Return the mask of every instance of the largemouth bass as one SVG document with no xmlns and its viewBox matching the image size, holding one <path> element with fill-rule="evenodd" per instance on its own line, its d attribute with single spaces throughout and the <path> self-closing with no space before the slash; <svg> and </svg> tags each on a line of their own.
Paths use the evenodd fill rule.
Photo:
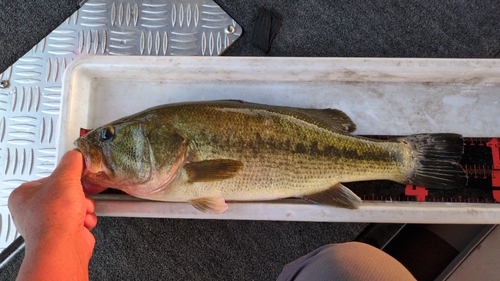
<svg viewBox="0 0 500 281">
<path fill-rule="evenodd" d="M 292 197 L 298 197 L 317 203 L 356 209 L 361 203 L 361 199 L 341 183 L 346 182 L 372 180 L 390 180 L 401 183 L 409 183 L 430 188 L 447 188 L 462 187 L 467 184 L 466 174 L 458 162 L 463 152 L 463 140 L 459 134 L 421 134 L 384 141 L 370 139 L 351 135 L 356 126 L 344 112 L 333 109 L 309 109 L 263 105 L 238 101 L 214 101 L 173 104 L 156 107 L 121 119 L 93 130 L 77 140 L 75 144 L 84 155 L 86 166 L 82 180 L 100 186 L 117 188 L 135 197 L 163 201 L 188 202 L 201 211 L 219 213 L 227 209 L 226 200 L 237 201 L 270 200 Z"/>
</svg>

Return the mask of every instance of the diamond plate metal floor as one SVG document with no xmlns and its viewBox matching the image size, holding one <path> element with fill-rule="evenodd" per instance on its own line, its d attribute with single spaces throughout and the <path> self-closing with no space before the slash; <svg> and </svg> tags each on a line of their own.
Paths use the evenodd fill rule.
<svg viewBox="0 0 500 281">
<path fill-rule="evenodd" d="M 86 3 L 61 25 L 46 37 L 30 51 L 0 75 L 0 179 L 0 252 L 18 236 L 7 207 L 7 200 L 12 190 L 24 182 L 47 176 L 52 172 L 55 166 L 55 137 L 58 128 L 62 79 L 63 73 L 68 64 L 75 58 L 88 55 L 137 55 L 160 56 L 215 56 L 224 52 L 242 34 L 242 28 L 215 3 L 211 0 L 145 1 L 136 0 L 126 1 L 103 1 L 91 0 Z"/>
</svg>

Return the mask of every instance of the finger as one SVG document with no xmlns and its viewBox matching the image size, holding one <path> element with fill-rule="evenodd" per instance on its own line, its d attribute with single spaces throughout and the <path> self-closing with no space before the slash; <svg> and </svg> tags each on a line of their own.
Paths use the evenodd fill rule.
<svg viewBox="0 0 500 281">
<path fill-rule="evenodd" d="M 97 216 L 93 213 L 87 213 L 84 220 L 84 225 L 89 231 L 93 229 L 96 226 L 97 222 Z"/>
<path fill-rule="evenodd" d="M 87 248 L 89 251 L 88 255 L 91 256 L 93 250 L 95 245 L 95 239 L 93 235 L 90 231 L 84 231 L 83 236 L 83 238 L 86 244 Z"/>
<path fill-rule="evenodd" d="M 86 197 L 86 212 L 89 213 L 94 213 L 95 208 L 96 204 L 95 200 L 93 199 L 94 198 Z"/>
<path fill-rule="evenodd" d="M 80 180 L 84 165 L 83 162 L 83 157 L 80 152 L 75 150 L 71 150 L 64 155 L 61 159 L 58 165 L 50 177 L 55 179 L 62 178 L 73 181 L 74 180 Z"/>
</svg>

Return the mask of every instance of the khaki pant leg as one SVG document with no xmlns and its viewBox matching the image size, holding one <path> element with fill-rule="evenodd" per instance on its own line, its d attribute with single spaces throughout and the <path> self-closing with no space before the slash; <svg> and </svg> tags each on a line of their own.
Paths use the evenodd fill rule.
<svg viewBox="0 0 500 281">
<path fill-rule="evenodd" d="M 340 280 L 368 280 L 372 281 L 381 280 L 387 281 L 394 280 L 400 281 L 411 280 L 415 280 L 411 273 L 400 263 L 395 259 L 381 250 L 367 244 L 356 242 L 349 242 L 347 243 L 326 245 L 317 249 L 310 253 L 286 265 L 283 269 L 277 280 L 280 281 L 292 281 L 290 280 L 303 281 Z"/>
</svg>

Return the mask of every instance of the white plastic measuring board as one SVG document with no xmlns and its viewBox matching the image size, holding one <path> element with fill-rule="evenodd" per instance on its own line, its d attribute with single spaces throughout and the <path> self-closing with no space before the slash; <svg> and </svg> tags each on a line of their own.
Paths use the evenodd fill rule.
<svg viewBox="0 0 500 281">
<path fill-rule="evenodd" d="M 65 69 L 73 59 L 89 55 L 102 55 L 172 56 L 177 55 L 216 56 L 225 51 L 242 33 L 241 27 L 220 8 L 217 4 L 210 0 L 136 0 L 122 1 L 90 0 L 31 50 L 3 73 L 0 74 L 0 252 L 18 236 L 7 208 L 7 199 L 13 189 L 22 183 L 49 175 L 55 167 L 55 147 L 61 102 L 62 76 Z"/>
<path fill-rule="evenodd" d="M 402 135 L 425 132 L 429 133 L 452 132 L 474 137 L 500 136 L 500 126 L 496 117 L 500 111 L 500 60 L 407 59 L 323 58 L 237 58 L 223 57 L 213 58 L 167 57 L 160 58 L 140 57 L 95 57 L 89 56 L 71 63 L 64 77 L 62 120 L 58 137 L 58 158 L 67 150 L 74 148 L 73 142 L 79 135 L 80 128 L 94 128 L 121 117 L 161 104 L 187 101 L 236 99 L 267 104 L 313 108 L 336 108 L 345 111 L 357 125 L 356 135 Z M 389 202 L 365 202 L 357 211 L 310 204 L 296 200 L 283 200 L 275 202 L 252 202 L 230 203 L 228 211 L 218 215 L 203 214 L 186 203 L 154 202 L 134 199 L 125 195 L 97 195 L 97 214 L 107 216 L 276 220 L 374 222 L 441 223 L 500 223 L 500 205 L 492 204 Z"/>
</svg>

